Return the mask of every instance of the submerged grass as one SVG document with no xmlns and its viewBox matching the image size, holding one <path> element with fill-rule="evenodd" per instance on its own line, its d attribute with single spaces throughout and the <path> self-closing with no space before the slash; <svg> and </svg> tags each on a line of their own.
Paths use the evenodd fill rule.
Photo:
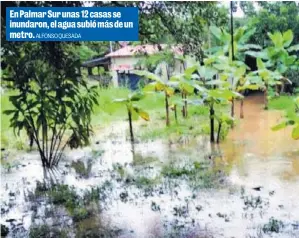
<svg viewBox="0 0 299 238">
<path fill-rule="evenodd" d="M 184 178 L 192 190 L 204 188 L 214 188 L 220 186 L 223 181 L 227 173 L 223 170 L 220 170 L 213 167 L 207 162 L 201 162 L 195 161 L 195 162 L 187 164 L 183 166 L 173 165 L 167 165 L 162 168 L 162 175 L 171 179 L 180 179 Z"/>
<path fill-rule="evenodd" d="M 141 166 L 149 164 L 155 162 L 159 161 L 158 158 L 154 157 L 150 157 L 150 156 L 145 157 L 139 154 L 135 153 L 134 155 L 133 164 L 135 166 Z"/>
<path fill-rule="evenodd" d="M 160 183 L 161 181 L 161 177 L 149 178 L 142 176 L 138 177 L 135 178 L 135 183 L 137 187 L 146 186 L 152 186 Z"/>
<path fill-rule="evenodd" d="M 64 230 L 60 230 L 56 228 L 54 228 L 45 224 L 38 226 L 34 226 L 30 227 L 29 236 L 29 238 L 42 238 L 40 237 L 47 238 L 55 237 L 62 238 L 67 238 L 68 236 L 68 232 Z"/>
</svg>

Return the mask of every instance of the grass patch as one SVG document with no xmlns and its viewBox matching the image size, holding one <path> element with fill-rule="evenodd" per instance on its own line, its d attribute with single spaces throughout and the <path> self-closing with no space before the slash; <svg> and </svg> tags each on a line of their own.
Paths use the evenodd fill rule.
<svg viewBox="0 0 299 238">
<path fill-rule="evenodd" d="M 6 90 L 4 94 L 1 94 L 1 148 L 10 149 L 15 148 L 13 149 L 22 150 L 29 150 L 28 139 L 25 131 L 20 132 L 20 136 L 16 136 L 12 128 L 10 128 L 10 116 L 3 113 L 6 110 L 10 110 L 14 108 L 12 104 L 9 100 L 9 96 L 12 96 L 16 94 L 16 92 L 12 90 Z"/>
<path fill-rule="evenodd" d="M 183 118 L 178 110 L 178 123 L 176 123 L 174 117 L 173 112 L 171 112 L 171 124 L 167 127 L 165 124 L 164 115 L 164 111 L 160 118 L 156 118 L 150 121 L 147 126 L 140 126 L 137 132 L 137 138 L 143 141 L 153 140 L 159 138 L 159 139 L 172 138 L 176 141 L 180 139 L 182 136 L 195 137 L 199 135 L 210 135 L 209 115 L 209 111 L 208 107 L 200 106 L 191 106 L 190 104 L 188 118 Z M 222 141 L 226 136 L 228 132 L 230 127 L 223 123 L 220 137 Z M 217 106 L 215 110 L 217 113 L 222 112 L 226 112 L 229 108 L 225 105 L 223 106 Z M 218 128 L 218 124 L 215 119 L 215 135 Z"/>
<path fill-rule="evenodd" d="M 165 127 L 165 106 L 164 95 L 161 93 L 153 93 L 146 95 L 146 97 L 136 104 L 149 113 L 150 117 L 150 122 L 144 122 L 137 124 L 134 121 L 133 125 L 137 139 L 145 140 L 159 138 L 166 138 L 172 136 L 180 136 L 182 135 L 195 136 L 209 133 L 209 111 L 207 107 L 203 106 L 198 106 L 188 105 L 188 118 L 183 118 L 181 111 L 182 107 L 178 106 L 177 110 L 178 120 L 178 124 L 175 123 L 174 112 L 170 110 L 171 127 Z M 127 96 L 130 90 L 126 88 L 117 88 L 111 87 L 107 89 L 103 88 L 98 88 L 99 98 L 99 105 L 94 105 L 94 112 L 91 119 L 92 124 L 95 128 L 99 126 L 105 126 L 120 121 L 127 121 L 127 112 L 125 106 L 113 102 L 114 99 L 119 98 L 123 98 Z M 16 93 L 13 91 L 7 91 L 1 95 L 2 112 L 1 129 L 1 143 L 4 148 L 16 148 L 19 150 L 25 150 L 29 149 L 28 145 L 28 139 L 25 131 L 22 131 L 20 136 L 15 136 L 12 128 L 9 127 L 10 123 L 10 117 L 6 115 L 3 115 L 3 111 L 6 110 L 13 109 L 13 107 L 9 100 L 9 96 Z M 177 94 L 170 97 L 169 102 L 170 106 L 173 102 L 181 101 L 181 94 Z M 227 111 L 228 106 L 217 106 L 215 109 L 216 113 L 223 111 Z M 199 98 L 198 96 L 194 95 L 187 98 L 190 100 Z M 224 135 L 226 130 L 223 129 Z M 141 126 L 136 126 L 141 124 Z"/>
</svg>

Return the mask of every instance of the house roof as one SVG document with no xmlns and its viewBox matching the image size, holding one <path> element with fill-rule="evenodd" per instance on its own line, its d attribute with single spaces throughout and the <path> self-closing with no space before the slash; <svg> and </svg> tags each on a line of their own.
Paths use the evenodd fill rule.
<svg viewBox="0 0 299 238">
<path fill-rule="evenodd" d="M 168 47 L 167 46 L 166 44 L 160 44 L 152 45 L 149 44 L 145 45 L 141 45 L 133 46 L 129 45 L 108 54 L 104 57 L 109 57 L 113 58 L 116 57 L 133 56 L 137 54 L 146 54 L 150 55 L 156 53 L 160 52 L 159 51 L 164 49 Z M 178 46 L 175 46 L 171 47 L 173 52 L 177 54 L 181 54 L 183 53 L 182 49 Z"/>
</svg>

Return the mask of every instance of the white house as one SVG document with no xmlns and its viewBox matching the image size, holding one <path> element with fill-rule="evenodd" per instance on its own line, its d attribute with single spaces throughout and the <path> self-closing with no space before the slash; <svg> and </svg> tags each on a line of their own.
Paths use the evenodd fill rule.
<svg viewBox="0 0 299 238">
<path fill-rule="evenodd" d="M 161 50 L 165 49 L 168 45 L 139 45 L 137 46 L 126 46 L 120 49 L 110 53 L 105 56 L 105 58 L 109 58 L 110 62 L 109 69 L 112 77 L 112 81 L 114 86 L 123 86 L 128 85 L 132 90 L 137 88 L 140 77 L 132 73 L 132 70 L 140 68 L 140 61 L 144 58 L 159 52 Z M 175 60 L 175 64 L 173 69 L 169 70 L 173 74 L 178 73 L 182 73 L 184 69 L 183 65 L 180 60 Z M 160 71 L 162 78 L 167 78 L 167 63 L 160 63 L 160 65 L 157 65 L 157 71 Z M 181 55 L 183 54 L 182 50 L 178 47 L 172 47 L 171 50 L 176 54 Z"/>
</svg>

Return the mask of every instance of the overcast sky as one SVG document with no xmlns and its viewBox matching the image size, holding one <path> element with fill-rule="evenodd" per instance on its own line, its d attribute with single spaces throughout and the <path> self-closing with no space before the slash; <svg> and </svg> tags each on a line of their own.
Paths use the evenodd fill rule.
<svg viewBox="0 0 299 238">
<path fill-rule="evenodd" d="M 235 17 L 243 17 L 244 15 L 244 14 L 240 7 L 238 6 L 237 10 L 238 11 L 233 13 Z M 221 4 L 223 4 L 225 7 L 230 8 L 230 1 L 222 1 Z M 258 2 L 253 2 L 254 5 L 256 9 L 259 9 L 259 7 L 257 3 Z"/>
</svg>

